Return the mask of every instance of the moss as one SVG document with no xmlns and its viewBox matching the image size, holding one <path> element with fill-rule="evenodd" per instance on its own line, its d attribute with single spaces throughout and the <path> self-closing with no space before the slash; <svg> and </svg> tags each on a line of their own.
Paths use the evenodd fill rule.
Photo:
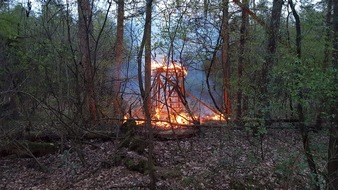
<svg viewBox="0 0 338 190">
<path fill-rule="evenodd" d="M 129 147 L 129 150 L 137 152 L 139 154 L 143 154 L 147 146 L 146 141 L 143 139 L 136 137 L 135 137 L 131 139 L 130 143 L 128 149 Z"/>
<path fill-rule="evenodd" d="M 124 160 L 124 164 L 129 170 L 133 171 L 136 171 L 141 173 L 143 174 L 147 174 L 149 171 L 149 165 L 147 160 L 142 160 L 144 159 L 139 160 L 127 158 Z"/>
<path fill-rule="evenodd" d="M 125 159 L 125 153 L 123 152 L 119 152 L 113 156 L 112 160 L 112 164 L 115 166 L 121 165 L 122 164 L 124 159 Z"/>
<path fill-rule="evenodd" d="M 253 176 L 249 176 L 244 179 L 237 179 L 235 178 L 231 180 L 229 184 L 232 190 L 233 189 L 240 189 L 255 190 L 266 189 L 270 189 L 273 188 L 268 186 L 270 185 L 266 184 L 261 184 L 260 181 L 256 180 Z"/>
<path fill-rule="evenodd" d="M 129 120 L 122 124 L 121 128 L 121 132 L 125 134 L 129 134 L 132 133 L 133 135 L 137 127 L 136 121 L 132 119 L 129 119 Z"/>
<path fill-rule="evenodd" d="M 180 178 L 182 177 L 182 173 L 179 167 L 174 167 L 176 168 L 166 168 L 161 170 L 158 174 L 159 178 L 164 179 L 162 180 L 169 179 Z"/>
<path fill-rule="evenodd" d="M 22 141 L 18 141 L 16 142 L 1 142 L 0 151 L 0 156 L 5 156 L 13 154 L 15 154 L 19 157 L 31 157 L 31 155 L 33 155 L 37 157 L 42 156 L 49 154 L 53 154 L 57 152 L 58 150 L 58 146 L 52 143 L 38 142 Z"/>
<path fill-rule="evenodd" d="M 137 136 L 132 135 L 134 136 L 128 135 L 130 136 L 126 136 L 120 144 L 120 148 L 124 147 L 129 149 L 129 150 L 137 152 L 139 154 L 143 154 L 147 146 L 146 140 L 142 138 Z"/>
<path fill-rule="evenodd" d="M 181 181 L 183 182 L 181 182 L 184 187 L 187 187 L 193 184 L 195 180 L 193 176 L 188 176 L 190 177 L 186 177 Z"/>
</svg>

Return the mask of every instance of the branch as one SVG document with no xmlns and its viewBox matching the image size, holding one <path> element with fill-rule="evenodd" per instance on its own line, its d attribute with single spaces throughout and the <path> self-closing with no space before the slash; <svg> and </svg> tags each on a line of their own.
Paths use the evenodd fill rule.
<svg viewBox="0 0 338 190">
<path fill-rule="evenodd" d="M 233 2 L 237 5 L 253 18 L 255 20 L 268 32 L 270 31 L 270 27 L 268 27 L 268 24 L 261 18 L 257 16 L 257 14 L 252 11 L 248 8 L 242 3 L 238 0 L 233 0 Z"/>
</svg>

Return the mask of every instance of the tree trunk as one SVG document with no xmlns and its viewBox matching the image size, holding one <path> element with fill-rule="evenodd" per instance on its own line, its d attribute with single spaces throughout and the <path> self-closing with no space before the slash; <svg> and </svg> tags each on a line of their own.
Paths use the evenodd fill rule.
<svg viewBox="0 0 338 190">
<path fill-rule="evenodd" d="M 326 23 L 326 35 L 324 53 L 324 58 L 323 65 L 326 69 L 329 65 L 330 59 L 330 50 L 332 39 L 332 0 L 327 0 L 327 6 Z"/>
<path fill-rule="evenodd" d="M 118 118 L 122 119 L 123 117 L 124 111 L 122 108 L 122 97 L 120 96 L 121 82 L 121 68 L 123 61 L 123 54 L 124 46 L 123 48 L 124 30 L 124 0 L 118 0 L 117 4 L 118 4 L 117 26 L 116 40 L 115 47 L 115 58 L 113 74 L 113 86 L 112 84 L 113 92 L 113 108 L 115 113 Z"/>
<path fill-rule="evenodd" d="M 92 25 L 92 15 L 91 8 L 89 0 L 78 0 L 79 27 L 79 41 L 81 60 L 81 64 L 83 65 L 84 71 L 85 100 L 86 110 L 90 118 L 90 120 L 95 122 L 97 119 L 97 113 L 95 97 L 94 76 L 94 69 L 91 60 L 90 39 L 90 35 L 92 31 L 93 26 Z"/>
<path fill-rule="evenodd" d="M 228 12 L 229 6 L 229 1 L 227 0 L 223 0 L 223 8 L 222 13 L 223 11 L 222 26 L 222 31 L 221 33 L 223 41 L 222 50 L 222 62 L 224 78 L 223 79 L 223 105 L 224 113 L 227 119 L 229 117 L 231 113 L 231 109 L 230 94 L 229 92 L 230 88 L 230 72 L 229 51 L 229 30 L 228 26 L 229 26 L 228 22 L 229 18 L 229 10 Z"/>
<path fill-rule="evenodd" d="M 331 111 L 334 116 L 333 125 L 330 129 L 329 147 L 328 154 L 328 189 L 333 190 L 333 189 L 337 189 L 338 185 L 338 109 L 337 111 L 338 104 L 338 100 L 336 100 L 336 103 L 332 105 Z M 336 70 L 338 66 L 338 3 L 337 1 L 333 1 L 333 11 L 334 9 L 333 16 L 333 46 L 332 59 L 333 57 L 332 65 Z M 338 79 L 336 77 L 336 84 L 338 83 Z"/>
<path fill-rule="evenodd" d="M 268 86 L 270 82 L 270 73 L 275 62 L 275 55 L 277 47 L 277 42 L 280 24 L 280 20 L 282 7 L 284 1 L 282 0 L 273 0 L 273 2 L 272 13 L 268 31 L 267 30 L 268 36 L 267 55 L 263 64 L 261 73 L 260 94 L 260 101 L 262 104 L 261 110 L 263 110 L 261 114 L 267 120 L 270 116 L 268 109 L 269 107 Z"/>
<path fill-rule="evenodd" d="M 297 103 L 297 110 L 299 118 L 300 124 L 300 131 L 302 139 L 303 144 L 303 148 L 305 152 L 306 159 L 310 170 L 313 175 L 314 179 L 314 189 L 319 190 L 320 190 L 318 174 L 315 162 L 311 151 L 309 138 L 308 133 L 308 129 L 306 129 L 304 115 L 303 111 L 303 107 L 301 103 Z M 300 19 L 298 13 L 297 13 L 294 5 L 292 0 L 289 0 L 289 4 L 292 11 L 292 13 L 295 19 L 296 31 L 296 49 L 297 57 L 300 61 L 301 59 L 301 30 Z M 299 95 L 302 100 L 303 96 L 301 92 L 299 92 Z"/>
<path fill-rule="evenodd" d="M 338 186 L 338 142 L 338 130 L 337 126 L 335 126 L 334 126 L 330 129 L 329 133 L 330 133 L 329 137 L 328 158 L 328 178 L 327 185 L 329 190 L 336 190 Z M 336 125 L 337 125 L 337 121 L 336 120 Z"/>
<path fill-rule="evenodd" d="M 237 120 L 240 120 L 242 116 L 242 102 L 243 98 L 242 91 L 242 77 L 244 69 L 245 55 L 247 33 L 248 15 L 247 11 L 244 10 L 247 9 L 248 9 L 249 1 L 250 0 L 243 0 L 242 3 L 244 7 L 242 10 L 240 34 L 240 44 L 239 51 L 238 66 L 237 70 L 238 76 L 238 81 L 237 100 L 237 112 L 236 116 Z"/>
<path fill-rule="evenodd" d="M 152 117 L 151 112 L 152 108 L 151 103 L 151 27 L 152 5 L 152 1 L 154 0 L 147 0 L 146 13 L 145 38 L 145 92 L 146 96 L 144 98 L 144 109 L 146 117 L 146 126 L 148 130 L 148 136 L 149 140 L 148 149 L 148 158 L 149 170 L 150 182 L 149 187 L 151 190 L 155 190 L 156 188 L 156 183 L 154 167 L 153 154 L 154 147 L 153 136 L 153 131 L 151 123 L 151 119 Z"/>
<path fill-rule="evenodd" d="M 138 54 L 137 60 L 138 62 L 138 75 L 140 92 L 142 97 L 143 103 L 143 108 L 145 116 L 146 122 L 146 127 L 148 131 L 148 160 L 149 172 L 150 180 L 149 189 L 155 190 L 156 186 L 156 181 L 155 176 L 153 156 L 154 146 L 153 142 L 154 137 L 151 122 L 151 92 L 151 24 L 152 8 L 153 0 L 147 0 L 146 7 L 146 16 L 144 30 L 143 38 L 141 44 Z M 143 89 L 142 68 L 142 58 L 143 50 L 145 50 L 145 72 L 144 87 Z"/>
</svg>

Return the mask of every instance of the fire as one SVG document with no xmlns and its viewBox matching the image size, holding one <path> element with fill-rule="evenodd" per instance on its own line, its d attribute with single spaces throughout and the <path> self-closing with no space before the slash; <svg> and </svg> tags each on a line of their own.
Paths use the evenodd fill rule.
<svg viewBox="0 0 338 190">
<path fill-rule="evenodd" d="M 178 72 L 183 71 L 183 75 L 185 76 L 187 75 L 187 71 L 180 63 L 173 61 L 172 62 L 168 64 L 166 59 L 164 57 L 163 60 L 161 63 L 156 61 L 152 61 L 151 68 L 153 71 L 157 71 L 162 70 L 165 72 Z"/>
<path fill-rule="evenodd" d="M 200 117 L 200 122 L 213 122 L 222 123 L 228 121 L 230 118 L 223 114 L 221 114 L 216 110 L 194 97 L 193 95 L 186 91 L 184 85 L 185 77 L 187 74 L 187 70 L 180 62 L 174 61 L 169 61 L 165 58 L 162 59 L 164 60 L 160 61 L 153 60 L 151 65 L 152 69 L 152 84 L 151 99 L 152 101 L 151 106 L 152 126 L 164 129 L 180 128 L 188 125 L 192 125 L 197 117 L 187 113 L 185 106 L 182 102 L 182 95 L 186 94 L 198 101 L 203 105 L 210 109 L 214 115 L 204 116 L 206 117 Z M 137 118 L 136 121 L 137 125 L 144 125 L 144 115 L 140 109 L 132 115 Z M 125 115 L 124 119 L 125 121 L 129 118 Z"/>
<path fill-rule="evenodd" d="M 153 117 L 157 119 L 152 122 L 152 123 L 154 126 L 166 129 L 177 128 L 181 127 L 183 125 L 188 125 L 192 123 L 188 120 L 189 116 L 187 113 L 183 113 L 183 112 L 176 115 L 170 114 L 169 117 L 167 113 L 166 116 L 163 112 L 161 115 L 157 109 L 155 116 Z"/>
<path fill-rule="evenodd" d="M 185 113 L 181 113 L 177 115 L 175 119 L 177 123 L 182 125 L 186 125 L 190 123 L 187 118 L 189 118 L 188 114 Z"/>
<path fill-rule="evenodd" d="M 215 115 L 210 115 L 202 117 L 201 116 L 201 121 L 202 123 L 209 122 L 218 122 L 223 123 L 230 120 L 231 119 L 230 117 L 226 118 L 227 117 L 223 114 L 213 114 Z"/>
</svg>

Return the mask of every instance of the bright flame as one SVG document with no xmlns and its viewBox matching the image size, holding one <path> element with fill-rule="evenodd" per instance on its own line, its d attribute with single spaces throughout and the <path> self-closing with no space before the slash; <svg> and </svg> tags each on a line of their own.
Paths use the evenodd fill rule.
<svg viewBox="0 0 338 190">
<path fill-rule="evenodd" d="M 189 121 L 187 119 L 189 116 L 185 113 L 180 113 L 180 114 L 175 117 L 177 118 L 175 118 L 177 123 L 180 124 L 185 124 L 183 125 L 189 124 Z"/>
<path fill-rule="evenodd" d="M 191 123 L 188 119 L 189 118 L 188 114 L 184 113 L 181 113 L 177 115 L 170 115 L 168 118 L 168 115 L 164 113 L 161 114 L 159 110 L 156 110 L 156 112 L 154 116 L 157 120 L 152 122 L 152 123 L 154 126 L 166 129 L 177 128 L 181 127 L 183 125 L 187 125 Z M 158 121 L 159 120 L 161 120 L 162 118 L 162 121 Z"/>
<path fill-rule="evenodd" d="M 212 115 L 201 117 L 202 122 L 212 121 L 219 122 L 225 122 L 230 120 L 232 118 L 228 117 L 226 120 L 226 116 L 222 114 L 214 114 L 216 115 Z"/>
<path fill-rule="evenodd" d="M 156 108 L 155 115 L 156 119 L 158 119 L 159 121 L 160 117 L 160 109 L 158 108 Z"/>
<path fill-rule="evenodd" d="M 153 61 L 151 65 L 151 69 L 154 70 L 163 69 L 163 71 L 168 71 L 173 70 L 175 72 L 179 72 L 181 70 L 183 71 L 183 75 L 187 75 L 187 70 L 182 65 L 175 62 L 169 63 L 171 64 L 166 64 L 166 62 L 164 59 L 162 63 L 156 62 L 158 61 Z"/>
</svg>

